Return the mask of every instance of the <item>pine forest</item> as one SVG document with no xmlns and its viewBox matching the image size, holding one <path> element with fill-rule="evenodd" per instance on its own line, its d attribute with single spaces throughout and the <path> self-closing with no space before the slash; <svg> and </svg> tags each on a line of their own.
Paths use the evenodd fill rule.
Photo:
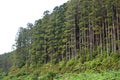
<svg viewBox="0 0 120 80">
<path fill-rule="evenodd" d="M 13 44 L 14 48 L 14 51 L 0 55 L 0 80 L 120 80 L 120 0 L 69 0 L 68 2 L 54 8 L 52 12 L 51 12 L 47 10 L 43 12 L 43 16 L 42 18 L 35 21 L 34 24 L 30 23 L 27 23 L 27 27 L 26 28 L 20 27 L 19 29 L 15 40 L 16 42 L 17 43 Z"/>
</svg>

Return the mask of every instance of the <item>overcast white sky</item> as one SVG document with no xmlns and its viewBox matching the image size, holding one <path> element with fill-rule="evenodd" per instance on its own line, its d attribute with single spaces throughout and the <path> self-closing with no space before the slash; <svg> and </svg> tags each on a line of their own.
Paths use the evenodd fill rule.
<svg viewBox="0 0 120 80">
<path fill-rule="evenodd" d="M 12 51 L 12 46 L 15 42 L 15 37 L 17 32 L 20 26 L 21 27 L 26 27 L 26 24 L 29 22 L 34 23 L 34 21 L 42 17 L 43 16 L 43 12 L 46 10 L 48 10 L 52 11 L 52 9 L 56 6 L 58 6 L 64 3 L 65 2 L 69 1 L 67 0 L 0 0 L 0 54 L 2 54 L 6 52 Z"/>
</svg>

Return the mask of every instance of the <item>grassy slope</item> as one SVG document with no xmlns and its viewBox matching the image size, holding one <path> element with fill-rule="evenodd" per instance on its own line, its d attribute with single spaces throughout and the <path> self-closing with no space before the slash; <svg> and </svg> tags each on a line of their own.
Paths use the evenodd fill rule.
<svg viewBox="0 0 120 80">
<path fill-rule="evenodd" d="M 70 73 L 72 74 L 66 74 L 61 77 L 58 79 L 55 80 L 120 80 L 120 71 L 114 71 L 104 72 L 106 71 L 99 73 L 86 73 L 88 72 L 84 73 L 76 74 Z"/>
<path fill-rule="evenodd" d="M 118 71 L 110 71 L 108 72 L 104 71 L 100 73 L 86 73 L 88 72 L 82 73 L 78 73 L 80 74 L 75 73 L 71 73 L 57 74 L 50 72 L 52 73 L 48 73 L 43 75 L 31 74 L 27 75 L 23 75 L 19 76 L 13 75 L 5 76 L 4 74 L 4 78 L 0 80 L 120 80 L 120 70 Z"/>
<path fill-rule="evenodd" d="M 23 68 L 19 69 L 17 69 L 13 67 L 9 73 L 2 73 L 0 76 L 0 80 L 120 80 L 120 58 L 117 56 L 113 55 L 110 57 L 109 55 L 108 57 L 104 56 L 100 57 L 101 56 L 97 56 L 92 60 L 86 59 L 86 62 L 82 63 L 81 62 L 82 59 L 80 58 L 76 60 L 72 59 L 67 62 L 63 61 L 62 61 L 57 64 L 48 63 L 38 67 L 29 67 L 29 69 L 26 69 L 25 65 Z"/>
</svg>

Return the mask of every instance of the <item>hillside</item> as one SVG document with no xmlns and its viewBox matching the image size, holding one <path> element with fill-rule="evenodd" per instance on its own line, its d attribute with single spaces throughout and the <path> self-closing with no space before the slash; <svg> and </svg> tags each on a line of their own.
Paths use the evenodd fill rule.
<svg viewBox="0 0 120 80">
<path fill-rule="evenodd" d="M 120 22 L 120 0 L 70 0 L 67 2 L 60 6 L 56 6 L 51 14 L 47 9 L 43 14 L 44 18 L 37 20 L 36 20 L 34 24 L 30 23 L 28 23 L 26 28 L 21 27 L 18 31 L 16 39 L 16 43 L 13 45 L 17 48 L 15 50 L 6 54 L 0 55 L 0 79 L 5 80 L 89 80 L 94 80 L 98 79 L 103 80 L 119 80 L 120 78 Z"/>
</svg>

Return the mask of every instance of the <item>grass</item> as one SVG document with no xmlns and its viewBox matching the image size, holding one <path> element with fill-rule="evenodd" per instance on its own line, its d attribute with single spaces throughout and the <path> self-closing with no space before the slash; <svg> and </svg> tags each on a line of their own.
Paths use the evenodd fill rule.
<svg viewBox="0 0 120 80">
<path fill-rule="evenodd" d="M 67 73 L 63 75 L 61 75 L 63 76 L 57 79 L 54 80 L 120 80 L 120 69 L 119 71 L 115 71 L 105 72 L 105 71 L 101 73 L 86 73 L 88 72 L 76 74 L 77 73 L 72 74 L 74 73 L 68 73 L 67 75 Z"/>
<path fill-rule="evenodd" d="M 114 56 L 103 57 L 99 57 L 99 54 L 97 57 L 92 60 L 84 61 L 86 62 L 82 63 L 81 62 L 82 59 L 80 58 L 76 60 L 74 59 L 72 59 L 66 62 L 67 61 L 62 61 L 56 64 L 48 63 L 36 68 L 37 67 L 29 67 L 26 71 L 26 67 L 25 66 L 21 68 L 17 68 L 17 69 L 13 67 L 8 73 L 0 73 L 0 80 L 120 80 L 120 60 L 119 56 L 118 58 Z"/>
<path fill-rule="evenodd" d="M 80 73 L 76 74 L 78 73 L 69 73 L 59 74 L 52 72 L 48 72 L 48 73 L 43 75 L 33 74 L 32 73 L 28 75 L 17 76 L 13 75 L 6 76 L 6 75 L 1 76 L 0 74 L 1 80 L 120 80 L 120 70 L 117 71 L 104 71 L 100 73 L 92 73 L 94 72 L 88 73 L 89 72 Z"/>
</svg>

